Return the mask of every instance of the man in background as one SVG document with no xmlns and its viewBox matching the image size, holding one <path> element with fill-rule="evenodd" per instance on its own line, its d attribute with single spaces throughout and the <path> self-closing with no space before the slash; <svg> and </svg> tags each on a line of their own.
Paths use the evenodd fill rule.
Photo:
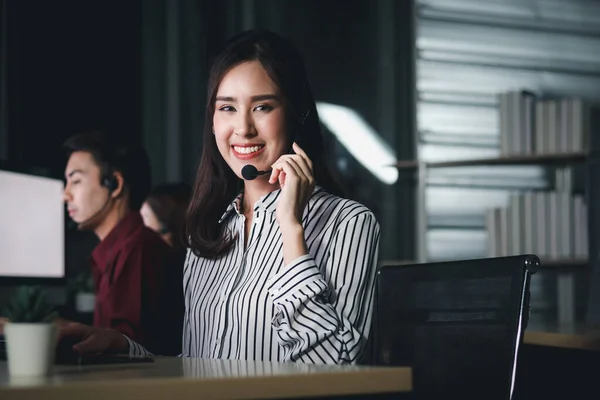
<svg viewBox="0 0 600 400">
<path fill-rule="evenodd" d="M 170 312 L 160 305 L 167 299 L 182 297 L 182 285 L 164 285 L 171 280 L 172 266 L 177 263 L 172 250 L 157 233 L 144 226 L 139 210 L 150 190 L 151 180 L 149 160 L 142 146 L 115 142 L 100 130 L 70 137 L 63 145 L 69 157 L 65 172 L 66 184 L 63 195 L 71 219 L 78 224 L 79 230 L 92 230 L 100 240 L 91 257 L 91 265 L 96 295 L 93 326 L 115 329 L 137 341 L 145 343 L 153 350 L 167 355 L 178 353 L 180 349 L 161 349 L 160 344 L 166 336 L 171 336 L 174 329 L 180 329 L 183 322 L 164 324 L 165 314 Z"/>
</svg>

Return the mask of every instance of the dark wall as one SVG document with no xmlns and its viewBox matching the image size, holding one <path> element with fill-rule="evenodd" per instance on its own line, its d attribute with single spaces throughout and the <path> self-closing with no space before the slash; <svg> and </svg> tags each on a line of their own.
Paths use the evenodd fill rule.
<svg viewBox="0 0 600 400">
<path fill-rule="evenodd" d="M 123 136 L 140 137 L 140 63 L 139 50 L 140 32 L 139 0 L 94 2 L 67 0 L 58 2 L 5 0 L 8 14 L 7 56 L 9 93 L 8 98 L 9 113 L 8 134 L 10 164 L 19 169 L 28 170 L 32 167 L 39 167 L 53 175 L 62 175 L 64 160 L 60 155 L 60 144 L 70 135 L 86 129 L 101 127 L 117 128 Z"/>
</svg>

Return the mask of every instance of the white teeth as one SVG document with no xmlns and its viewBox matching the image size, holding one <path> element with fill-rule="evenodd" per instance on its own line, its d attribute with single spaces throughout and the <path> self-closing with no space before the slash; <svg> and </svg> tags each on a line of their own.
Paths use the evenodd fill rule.
<svg viewBox="0 0 600 400">
<path fill-rule="evenodd" d="M 242 154 L 250 154 L 259 151 L 261 148 L 261 146 L 244 147 L 234 146 L 234 150 L 239 153 Z"/>
</svg>

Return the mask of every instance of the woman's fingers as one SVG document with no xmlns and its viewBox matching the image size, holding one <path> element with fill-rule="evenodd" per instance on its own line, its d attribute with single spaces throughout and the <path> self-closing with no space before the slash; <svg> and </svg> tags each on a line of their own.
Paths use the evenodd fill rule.
<svg viewBox="0 0 600 400">
<path fill-rule="evenodd" d="M 296 166 L 301 170 L 304 179 L 305 179 L 310 182 L 312 180 L 313 176 L 311 167 L 310 167 L 306 161 L 306 159 L 300 156 L 299 156 L 289 158 L 294 164 Z"/>
<path fill-rule="evenodd" d="M 277 170 L 278 172 L 276 175 L 279 182 L 282 186 L 285 182 L 289 182 L 290 178 L 291 177 L 295 178 L 299 183 L 312 183 L 312 177 L 306 175 L 305 169 L 307 169 L 307 166 L 302 167 L 295 159 L 291 158 L 286 158 L 273 165 L 273 171 Z M 277 181 L 274 180 L 269 182 L 273 183 Z"/>
<path fill-rule="evenodd" d="M 291 171 L 301 180 L 299 181 L 307 181 L 308 179 L 306 175 L 304 169 L 298 164 L 304 164 L 302 163 L 298 163 L 298 160 L 295 159 L 291 157 L 284 159 L 285 163 L 291 167 Z M 288 173 L 288 171 L 285 172 Z"/>
<path fill-rule="evenodd" d="M 279 180 L 279 177 L 282 171 L 282 168 L 280 168 L 276 167 L 277 163 L 276 163 L 271 166 L 272 170 L 271 174 L 269 178 L 269 183 L 273 184 Z"/>
<path fill-rule="evenodd" d="M 304 158 L 298 155 L 285 155 L 280 158 L 276 163 L 271 166 L 273 170 L 270 178 L 270 182 L 273 183 L 277 180 L 277 175 L 283 171 L 283 167 L 287 161 L 287 163 L 291 163 L 298 176 L 303 179 L 311 180 L 312 176 L 312 171 Z"/>
<path fill-rule="evenodd" d="M 298 144 L 294 142 L 292 145 L 292 147 L 295 153 L 299 155 L 304 159 L 310 170 L 312 175 L 313 168 L 313 164 L 312 161 L 305 152 L 302 148 L 300 148 Z"/>
<path fill-rule="evenodd" d="M 269 180 L 270 183 L 273 184 L 279 181 L 280 185 L 286 181 L 285 174 L 294 171 L 295 175 L 299 177 L 299 179 L 307 181 L 310 183 L 314 182 L 313 171 L 313 165 L 311 160 L 301 148 L 295 143 L 293 143 L 293 149 L 297 154 L 287 154 L 283 155 L 271 166 L 272 170 Z M 290 164 L 293 169 L 286 172 L 284 167 L 286 163 Z"/>
</svg>

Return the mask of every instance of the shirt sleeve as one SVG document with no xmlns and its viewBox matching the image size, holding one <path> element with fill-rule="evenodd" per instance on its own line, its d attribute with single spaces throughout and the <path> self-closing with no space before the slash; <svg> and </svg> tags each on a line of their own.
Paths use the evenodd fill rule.
<svg viewBox="0 0 600 400">
<path fill-rule="evenodd" d="M 285 360 L 313 363 L 356 363 L 362 356 L 369 333 L 372 315 L 374 286 L 379 244 L 379 225 L 371 212 L 366 211 L 350 218 L 341 224 L 332 240 L 326 265 L 319 267 L 311 255 L 302 256 L 292 262 L 270 280 L 268 289 L 275 307 L 275 312 L 272 324 L 285 351 Z"/>
<path fill-rule="evenodd" d="M 131 339 L 126 335 L 123 336 L 127 339 L 127 340 L 129 344 L 129 357 L 132 358 L 139 357 L 152 356 L 155 354 L 153 354 L 141 345 L 137 343 Z"/>
</svg>

